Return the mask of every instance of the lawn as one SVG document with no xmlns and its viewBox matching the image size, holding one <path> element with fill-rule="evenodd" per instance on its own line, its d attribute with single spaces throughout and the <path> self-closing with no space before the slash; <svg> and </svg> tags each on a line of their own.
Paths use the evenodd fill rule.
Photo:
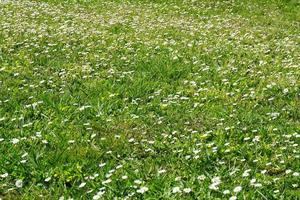
<svg viewBox="0 0 300 200">
<path fill-rule="evenodd" d="M 1 0 L 0 5 L 0 199 L 66 199 L 152 199 L 231 199 L 300 199 L 300 3 L 296 0 L 234 0 L 222 1 L 202 0 L 7 0 Z"/>
</svg>

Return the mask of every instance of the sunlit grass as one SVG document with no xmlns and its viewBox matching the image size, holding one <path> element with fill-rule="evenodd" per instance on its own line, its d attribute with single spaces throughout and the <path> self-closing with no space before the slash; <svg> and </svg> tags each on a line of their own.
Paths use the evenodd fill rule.
<svg viewBox="0 0 300 200">
<path fill-rule="evenodd" d="M 109 1 L 95 0 L 89 1 L 28 0 L 22 1 L 0 1 L 0 199 L 219 199 L 300 199 L 299 172 L 300 113 L 299 6 L 298 1 L 175 1 Z"/>
</svg>

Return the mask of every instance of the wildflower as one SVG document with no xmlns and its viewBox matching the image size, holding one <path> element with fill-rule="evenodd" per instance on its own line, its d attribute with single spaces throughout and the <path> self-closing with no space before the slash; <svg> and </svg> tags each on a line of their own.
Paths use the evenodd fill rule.
<svg viewBox="0 0 300 200">
<path fill-rule="evenodd" d="M 224 190 L 223 193 L 224 195 L 229 194 L 230 194 L 230 191 L 228 190 Z"/>
<path fill-rule="evenodd" d="M 254 184 L 254 187 L 262 187 L 262 184 L 261 183 L 258 183 Z"/>
<path fill-rule="evenodd" d="M 123 165 L 120 165 L 116 166 L 116 169 L 119 169 L 123 167 Z"/>
<path fill-rule="evenodd" d="M 214 177 L 212 180 L 212 182 L 216 184 L 220 184 L 221 182 L 221 181 L 220 177 Z"/>
<path fill-rule="evenodd" d="M 201 181 L 205 180 L 206 176 L 205 175 L 201 175 L 196 178 Z"/>
<path fill-rule="evenodd" d="M 256 179 L 251 179 L 250 182 L 251 185 L 255 183 L 256 181 Z"/>
<path fill-rule="evenodd" d="M 265 174 L 267 171 L 268 170 L 263 170 L 262 169 L 261 174 Z"/>
<path fill-rule="evenodd" d="M 242 175 L 243 177 L 247 177 L 251 174 L 248 173 L 252 170 L 248 169 L 247 171 L 246 169 Z"/>
<path fill-rule="evenodd" d="M 174 193 L 180 193 L 181 191 L 179 187 L 175 187 L 172 189 L 172 193 L 176 194 Z"/>
<path fill-rule="evenodd" d="M 21 161 L 19 162 L 23 164 L 27 162 L 27 160 L 21 160 Z"/>
<path fill-rule="evenodd" d="M 129 142 L 134 142 L 135 140 L 136 139 L 132 138 L 127 141 Z"/>
<path fill-rule="evenodd" d="M 97 194 L 93 196 L 93 200 L 97 200 L 101 198 L 101 196 Z"/>
<path fill-rule="evenodd" d="M 141 184 L 143 182 L 140 180 L 135 180 L 134 183 L 137 184 Z"/>
<path fill-rule="evenodd" d="M 236 196 L 232 196 L 228 199 L 231 200 L 237 200 L 237 197 Z"/>
<path fill-rule="evenodd" d="M 46 140 L 42 140 L 42 143 L 47 144 L 48 144 L 48 141 Z"/>
<path fill-rule="evenodd" d="M 183 192 L 188 193 L 190 193 L 192 191 L 191 188 L 185 188 L 184 187 Z"/>
<path fill-rule="evenodd" d="M 109 179 L 108 179 L 104 181 L 103 180 L 102 184 L 107 184 L 111 182 L 113 180 Z"/>
<path fill-rule="evenodd" d="M 212 182 L 210 186 L 209 185 L 209 189 L 213 190 L 217 190 L 220 188 L 218 187 L 221 183 L 221 181 L 220 177 L 214 177 L 212 180 Z"/>
<path fill-rule="evenodd" d="M 288 88 L 285 88 L 283 91 L 284 94 L 287 94 L 289 92 Z"/>
<path fill-rule="evenodd" d="M 98 165 L 100 166 L 99 167 L 101 168 L 105 166 L 106 164 L 107 163 L 102 163 Z"/>
<path fill-rule="evenodd" d="M 104 190 L 100 190 L 97 194 L 93 196 L 93 200 L 97 200 L 101 198 L 105 192 Z"/>
<path fill-rule="evenodd" d="M 4 178 L 8 177 L 8 173 L 5 173 L 0 175 L 1 178 Z"/>
<path fill-rule="evenodd" d="M 299 175 L 299 173 L 298 172 L 294 172 L 292 175 L 296 177 L 300 176 Z"/>
<path fill-rule="evenodd" d="M 218 188 L 219 190 L 218 185 L 214 184 L 210 184 L 212 185 L 209 185 L 209 189 L 214 190 L 218 190 Z"/>
<path fill-rule="evenodd" d="M 82 111 L 86 109 L 86 108 L 90 108 L 92 106 L 83 106 L 79 108 L 79 111 Z"/>
<path fill-rule="evenodd" d="M 49 177 L 44 180 L 45 182 L 49 182 L 51 179 L 51 177 Z"/>
<path fill-rule="evenodd" d="M 11 142 L 14 144 L 20 143 L 19 142 L 20 140 L 16 138 L 13 138 Z"/>
<path fill-rule="evenodd" d="M 23 185 L 23 181 L 20 179 L 16 181 L 15 184 L 15 185 L 17 188 L 21 188 Z"/>
<path fill-rule="evenodd" d="M 240 186 L 236 186 L 238 187 L 235 187 L 233 191 L 236 193 L 240 192 L 242 189 L 242 187 Z"/>
<path fill-rule="evenodd" d="M 86 184 L 87 183 L 83 182 L 79 185 L 79 188 L 83 188 Z"/>
<path fill-rule="evenodd" d="M 141 193 L 142 194 L 148 191 L 148 188 L 146 187 L 142 187 L 136 191 L 138 192 L 136 193 Z"/>
</svg>

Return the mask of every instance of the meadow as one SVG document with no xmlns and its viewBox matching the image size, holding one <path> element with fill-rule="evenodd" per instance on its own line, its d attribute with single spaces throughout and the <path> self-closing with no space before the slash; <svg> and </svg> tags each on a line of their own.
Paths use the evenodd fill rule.
<svg viewBox="0 0 300 200">
<path fill-rule="evenodd" d="M 300 3 L 296 0 L 235 0 L 219 1 L 202 0 L 7 0 L 1 0 L 0 5 L 0 199 L 55 199 L 59 200 L 82 199 L 171 199 L 226 199 L 230 200 L 243 199 L 300 199 Z"/>
</svg>

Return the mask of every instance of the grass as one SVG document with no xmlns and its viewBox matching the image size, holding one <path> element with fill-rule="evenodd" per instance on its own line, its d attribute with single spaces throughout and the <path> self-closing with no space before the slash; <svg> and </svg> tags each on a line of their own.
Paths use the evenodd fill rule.
<svg viewBox="0 0 300 200">
<path fill-rule="evenodd" d="M 0 9 L 0 199 L 214 199 L 300 199 L 299 172 L 300 114 L 299 1 L 189 1 L 141 1 L 110 1 L 94 0 L 88 1 L 26 0 L 20 1 L 1 1 Z"/>
</svg>

